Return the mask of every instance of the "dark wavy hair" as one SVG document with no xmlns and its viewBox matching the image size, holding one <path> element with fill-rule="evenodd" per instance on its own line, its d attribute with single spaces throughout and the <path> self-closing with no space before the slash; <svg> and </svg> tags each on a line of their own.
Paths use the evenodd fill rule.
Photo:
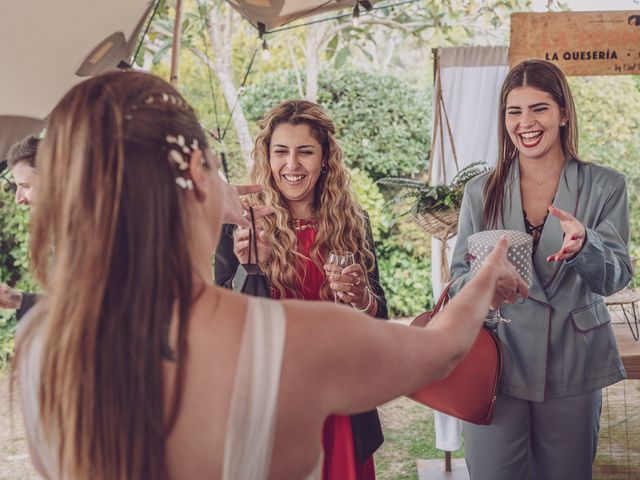
<svg viewBox="0 0 640 480">
<path fill-rule="evenodd" d="M 27 162 L 29 166 L 35 169 L 36 156 L 40 140 L 36 135 L 30 135 L 25 138 L 13 144 L 9 150 L 7 157 L 7 164 L 10 169 L 14 167 L 18 163 L 23 161 Z"/>
</svg>

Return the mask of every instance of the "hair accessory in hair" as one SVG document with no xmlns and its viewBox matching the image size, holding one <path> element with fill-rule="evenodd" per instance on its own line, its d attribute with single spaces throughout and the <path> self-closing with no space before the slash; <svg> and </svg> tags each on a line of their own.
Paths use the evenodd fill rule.
<svg viewBox="0 0 640 480">
<path fill-rule="evenodd" d="M 168 155 L 168 159 L 176 165 L 180 171 L 184 171 L 188 170 L 189 164 L 185 159 L 185 155 L 191 155 L 194 151 L 199 149 L 197 139 L 193 140 L 190 146 L 187 143 L 184 136 L 180 134 L 176 135 L 166 135 L 165 139 L 170 146 Z M 193 190 L 193 183 L 191 179 L 180 176 L 179 175 L 175 180 L 177 185 L 184 189 Z"/>
<path fill-rule="evenodd" d="M 192 111 L 191 107 L 181 98 L 179 96 L 172 94 L 163 92 L 159 94 L 150 95 L 144 98 L 142 102 L 143 104 L 148 105 L 162 103 L 168 103 L 179 106 L 179 107 L 190 112 Z M 131 112 L 139 110 L 139 105 L 134 104 L 129 107 L 130 112 L 125 113 L 125 119 L 130 120 L 134 118 Z"/>
<path fill-rule="evenodd" d="M 181 177 L 176 177 L 175 181 L 177 185 L 183 189 L 193 190 L 193 184 L 192 180 L 187 178 Z"/>
<path fill-rule="evenodd" d="M 188 159 L 194 151 L 200 150 L 198 141 L 195 137 L 189 145 L 183 134 L 171 135 L 169 134 L 165 136 L 165 141 L 169 144 L 168 159 L 171 163 L 175 164 L 181 172 L 186 172 L 189 167 Z M 123 117 L 127 120 L 134 120 L 134 114 L 146 105 L 159 104 L 172 104 L 193 114 L 191 107 L 179 96 L 171 93 L 162 92 L 146 96 L 143 100 L 141 104 L 131 104 Z M 188 176 L 188 172 L 175 178 L 176 184 L 183 189 L 193 190 L 193 181 Z M 207 164 L 203 154 L 202 163 Z"/>
</svg>

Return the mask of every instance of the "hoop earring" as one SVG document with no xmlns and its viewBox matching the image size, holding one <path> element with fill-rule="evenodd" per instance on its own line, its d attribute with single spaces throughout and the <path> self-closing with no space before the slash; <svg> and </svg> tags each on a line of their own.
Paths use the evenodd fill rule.
<svg viewBox="0 0 640 480">
<path fill-rule="evenodd" d="M 323 174 L 323 175 L 327 173 L 328 169 L 327 164 L 322 164 L 321 170 L 321 174 Z"/>
</svg>

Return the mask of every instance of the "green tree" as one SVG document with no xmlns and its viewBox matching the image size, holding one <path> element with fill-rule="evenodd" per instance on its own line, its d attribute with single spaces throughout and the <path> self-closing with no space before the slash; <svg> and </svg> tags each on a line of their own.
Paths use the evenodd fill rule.
<svg viewBox="0 0 640 480">
<path fill-rule="evenodd" d="M 208 69 L 210 74 L 216 78 L 216 86 L 223 98 L 234 126 L 238 149 L 249 171 L 252 164 L 251 153 L 253 141 L 247 121 L 239 101 L 241 93 L 240 87 L 243 77 L 238 67 L 240 63 L 244 64 L 253 54 L 257 46 L 256 38 L 251 26 L 246 22 L 223 0 L 206 2 L 192 1 L 185 2 L 181 26 L 182 30 L 180 55 L 187 51 L 191 52 Z M 166 8 L 174 2 L 167 0 L 154 22 L 146 46 L 147 51 L 153 55 L 153 62 L 158 63 L 164 60 L 171 48 L 176 13 L 172 8 Z M 245 39 L 254 39 L 249 43 Z"/>
<path fill-rule="evenodd" d="M 304 57 L 302 73 L 295 68 L 297 83 L 299 87 L 299 96 L 315 102 L 319 99 L 319 74 L 331 61 L 336 69 L 341 67 L 354 57 L 359 60 L 359 65 L 385 74 L 393 63 L 402 62 L 406 67 L 415 61 L 415 57 L 407 61 L 405 53 L 408 49 L 402 47 L 412 44 L 414 51 L 427 47 L 469 44 L 483 42 L 492 43 L 504 41 L 507 35 L 506 27 L 510 13 L 530 6 L 530 0 L 491 0 L 487 1 L 461 0 L 443 2 L 438 0 L 427 0 L 422 2 L 397 6 L 376 7 L 374 11 L 367 12 L 362 7 L 358 25 L 354 26 L 348 13 L 336 19 L 335 11 L 324 15 L 325 21 L 304 26 L 304 37 L 291 37 L 280 32 L 274 33 L 272 43 L 285 42 L 296 67 L 296 54 Z M 399 74 L 406 75 L 406 69 Z"/>
</svg>

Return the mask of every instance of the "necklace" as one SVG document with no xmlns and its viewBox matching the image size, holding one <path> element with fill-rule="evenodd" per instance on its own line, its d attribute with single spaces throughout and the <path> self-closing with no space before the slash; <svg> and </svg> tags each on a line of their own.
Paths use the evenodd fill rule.
<svg viewBox="0 0 640 480">
<path fill-rule="evenodd" d="M 520 169 L 523 175 L 528 178 L 533 182 L 540 186 L 542 185 L 552 178 L 559 174 L 563 167 L 561 167 L 555 170 L 551 169 L 541 172 L 531 172 L 533 173 L 527 172 L 521 165 Z M 543 175 L 546 177 L 542 180 L 539 180 L 533 177 L 533 175 Z"/>
</svg>

